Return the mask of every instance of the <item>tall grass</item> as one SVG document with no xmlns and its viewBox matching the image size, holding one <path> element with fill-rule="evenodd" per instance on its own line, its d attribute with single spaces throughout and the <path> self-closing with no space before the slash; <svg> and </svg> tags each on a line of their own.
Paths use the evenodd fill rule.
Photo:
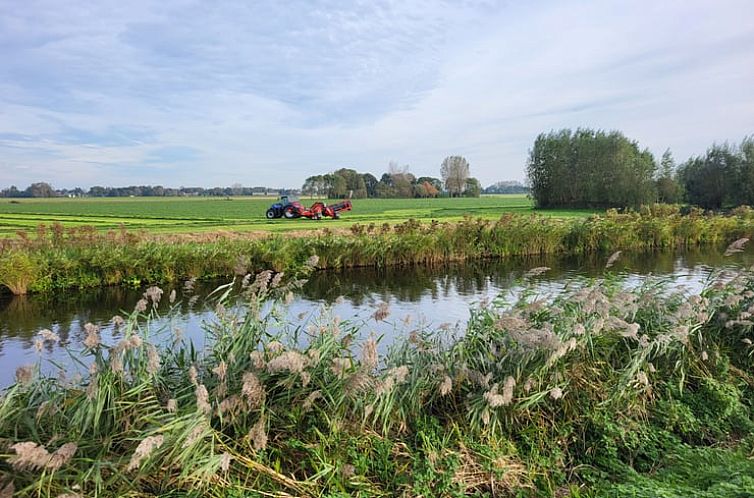
<svg viewBox="0 0 754 498">
<path fill-rule="evenodd" d="M 609 480 L 632 482 L 638 475 L 664 468 L 670 457 L 721 444 L 751 452 L 752 441 L 754 272 L 717 275 L 699 295 L 690 295 L 665 281 L 649 280 L 633 289 L 614 276 L 573 286 L 557 296 L 538 296 L 531 287 L 519 296 L 501 296 L 488 306 L 473 310 L 465 336 L 453 338 L 440 331 L 412 330 L 379 358 L 379 340 L 368 335 L 369 324 L 346 323 L 326 312 L 311 324 L 283 323 L 285 301 L 299 283 L 268 271 L 243 277 L 244 308 L 225 309 L 231 285 L 217 290 L 216 319 L 206 327 L 211 340 L 205 351 L 154 327 L 155 302 L 164 298 L 158 288 L 149 288 L 133 312 L 119 320 L 121 338 L 117 344 L 101 344 L 96 327 L 88 326 L 80 368 L 88 372 L 81 381 L 39 376 L 37 368 L 19 368 L 17 383 L 5 391 L 0 406 L 0 488 L 11 485 L 23 496 L 354 496 L 450 496 L 487 495 L 591 496 Z M 741 493 L 751 491 L 751 481 L 740 481 L 734 491 Z M 381 308 L 372 319 L 383 320 L 390 310 Z M 44 332 L 39 340 L 55 341 L 54 334 Z"/>
<path fill-rule="evenodd" d="M 423 265 L 474 259 L 488 259 L 549 254 L 606 254 L 619 250 L 641 252 L 724 244 L 732 240 L 754 235 L 754 217 L 751 210 L 742 208 L 728 216 L 691 213 L 683 215 L 675 208 L 660 205 L 638 213 L 620 214 L 613 212 L 584 219 L 560 219 L 537 216 L 505 215 L 497 221 L 468 218 L 461 222 L 424 224 L 412 220 L 396 225 L 353 225 L 349 231 L 334 233 L 326 229 L 299 237 L 276 235 L 266 236 L 223 233 L 194 236 L 157 236 L 120 231 L 101 234 L 87 227 L 67 230 L 58 225 L 42 227 L 33 235 L 22 233 L 17 239 L 4 241 L 0 249 L 0 284 L 15 292 L 26 290 L 33 292 L 123 284 L 135 286 L 170 282 L 192 278 L 209 279 L 271 268 L 278 271 L 296 272 L 310 256 L 319 256 L 319 268 L 383 267 L 393 265 Z M 29 267 L 20 272 L 16 259 L 25 257 Z M 17 286 L 14 280 L 21 273 L 25 279 Z"/>
</svg>

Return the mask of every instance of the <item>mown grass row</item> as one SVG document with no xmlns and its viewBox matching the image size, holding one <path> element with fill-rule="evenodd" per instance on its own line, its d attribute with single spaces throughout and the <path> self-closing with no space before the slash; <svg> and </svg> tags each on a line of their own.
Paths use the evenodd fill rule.
<svg viewBox="0 0 754 498">
<path fill-rule="evenodd" d="M 279 271 L 294 271 L 312 256 L 318 256 L 321 269 L 437 264 L 450 261 L 550 254 L 590 254 L 609 253 L 617 250 L 643 252 L 729 243 L 733 240 L 754 235 L 754 216 L 750 209 L 741 209 L 728 216 L 693 213 L 684 216 L 669 207 L 657 207 L 642 213 L 626 214 L 609 213 L 584 219 L 556 219 L 551 217 L 506 215 L 496 221 L 469 218 L 457 223 L 422 223 L 412 220 L 396 225 L 383 224 L 355 225 L 347 232 L 335 233 L 327 230 L 303 236 L 247 236 L 226 232 L 193 237 L 159 237 L 122 231 L 101 234 L 90 228 L 66 229 L 57 224 L 50 228 L 41 227 L 36 234 L 0 243 L 0 284 L 17 294 L 123 284 L 134 286 L 170 282 L 194 278 L 205 279 L 230 276 L 269 268 Z"/>
<path fill-rule="evenodd" d="M 296 283 L 283 283 L 280 274 L 264 272 L 244 278 L 245 308 L 232 312 L 223 306 L 229 287 L 218 290 L 217 318 L 206 328 L 212 339 L 206 351 L 198 351 L 174 330 L 154 330 L 154 302 L 175 298 L 151 287 L 130 315 L 113 319 L 122 330 L 118 344 L 102 344 L 96 327 L 89 325 L 80 354 L 83 380 L 39 377 L 37 367 L 22 367 L 0 402 L 0 489 L 14 489 L 22 496 L 439 496 L 666 496 L 739 497 L 754 494 L 754 418 L 753 350 L 754 272 L 718 276 L 700 295 L 689 295 L 662 282 L 649 280 L 634 290 L 612 277 L 581 285 L 549 298 L 525 292 L 508 304 L 504 296 L 473 312 L 465 336 L 454 339 L 440 331 L 412 330 L 380 358 L 377 339 L 367 335 L 368 324 L 348 324 L 326 313 L 308 326 L 282 323 L 281 307 Z M 372 319 L 385 320 L 391 311 L 381 306 Z M 39 342 L 55 342 L 55 334 L 42 330 Z"/>
<path fill-rule="evenodd" d="M 469 215 L 493 220 L 505 213 L 530 214 L 535 212 L 532 201 L 524 195 L 486 195 L 479 198 L 388 199 L 360 199 L 355 201 L 354 210 L 347 213 L 339 220 L 266 220 L 265 211 L 277 199 L 267 198 L 160 198 L 154 197 L 132 198 L 30 199 L 0 201 L 0 238 L 12 236 L 25 219 L 31 224 L 24 227 L 31 230 L 38 223 L 50 224 L 57 223 L 70 227 L 86 224 L 94 226 L 101 231 L 111 229 L 121 223 L 130 229 L 142 229 L 152 233 L 192 233 L 226 229 L 237 231 L 250 231 L 270 233 L 285 233 L 303 231 L 317 231 L 326 227 L 330 229 L 347 229 L 355 223 L 401 223 L 411 218 L 427 222 L 433 219 L 444 221 L 458 221 Z M 557 217 L 586 217 L 596 212 L 591 210 L 542 210 L 538 214 Z M 307 198 L 301 201 L 308 206 L 316 200 Z M 334 200 L 320 199 L 328 203 L 338 202 Z"/>
</svg>

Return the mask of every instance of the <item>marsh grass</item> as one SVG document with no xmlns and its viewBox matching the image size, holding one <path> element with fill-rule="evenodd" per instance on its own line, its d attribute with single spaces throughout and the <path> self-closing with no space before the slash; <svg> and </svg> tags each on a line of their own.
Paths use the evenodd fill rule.
<svg viewBox="0 0 754 498">
<path fill-rule="evenodd" d="M 7 288 L 13 293 L 40 292 L 111 285 L 143 286 L 195 279 L 213 279 L 269 269 L 294 273 L 300 270 L 310 256 L 319 256 L 318 269 L 332 269 L 443 264 L 448 262 L 548 255 L 607 255 L 619 250 L 640 253 L 705 246 L 721 246 L 733 240 L 754 236 L 754 216 L 749 208 L 740 208 L 729 215 L 706 215 L 695 211 L 683 214 L 674 206 L 654 206 L 637 213 L 619 214 L 615 212 L 579 219 L 507 214 L 496 220 L 469 217 L 459 222 L 427 223 L 411 220 L 394 225 L 353 225 L 350 230 L 334 232 L 329 230 L 295 235 L 267 235 L 221 232 L 192 236 L 159 236 L 123 230 L 100 233 L 91 227 L 63 228 L 60 224 L 39 227 L 35 233 L 20 232 L 16 239 L 0 240 L 0 289 Z"/>
<path fill-rule="evenodd" d="M 716 445 L 750 451 L 752 430 L 754 273 L 718 274 L 698 296 L 675 290 L 671 281 L 650 279 L 631 289 L 616 275 L 581 283 L 553 296 L 537 295 L 532 286 L 517 296 L 502 296 L 487 306 L 473 310 L 465 335 L 454 338 L 441 331 L 415 331 L 391 346 L 386 356 L 378 357 L 377 339 L 356 325 L 325 314 L 311 329 L 282 322 L 285 297 L 299 286 L 301 274 L 288 279 L 267 271 L 243 277 L 243 309 L 225 308 L 233 286 L 224 286 L 215 291 L 216 318 L 206 326 L 210 341 L 204 351 L 177 337 L 159 351 L 153 344 L 164 343 L 172 330 L 155 328 L 156 306 L 163 294 L 152 288 L 135 310 L 123 319 L 119 342 L 105 345 L 91 326 L 79 362 L 90 373 L 78 383 L 38 375 L 38 367 L 4 392 L 0 407 L 0 489 L 11 485 L 23 496 L 162 496 L 166 495 L 213 496 L 408 496 L 529 495 L 590 496 L 611 480 L 631 484 L 647 473 L 661 471 L 675 455 L 685 455 Z M 305 273 L 320 264 L 315 258 L 307 261 Z M 742 480 L 737 491 L 748 490 L 751 481 Z M 353 337 L 363 338 L 362 348 L 350 344 Z M 64 455 L 50 466 L 52 455 Z"/>
</svg>

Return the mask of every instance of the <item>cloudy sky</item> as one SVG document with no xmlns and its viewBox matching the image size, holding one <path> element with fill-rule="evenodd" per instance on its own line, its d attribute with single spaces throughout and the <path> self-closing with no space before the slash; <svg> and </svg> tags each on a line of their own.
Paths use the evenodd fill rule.
<svg viewBox="0 0 754 498">
<path fill-rule="evenodd" d="M 299 186 L 306 176 L 345 166 L 380 174 L 391 160 L 408 165 L 416 175 L 439 175 L 439 164 L 446 155 L 463 154 L 484 186 L 498 180 L 523 179 L 527 152 L 538 132 L 581 126 L 621 130 L 659 155 L 669 146 L 678 160 L 702 153 L 711 142 L 736 141 L 754 132 L 754 17 L 751 0 L 608 1 L 604 0 L 503 2 L 485 1 L 252 1 L 244 0 L 208 1 L 0 0 L 0 187 L 47 180 L 57 187 L 142 184 Z"/>
</svg>

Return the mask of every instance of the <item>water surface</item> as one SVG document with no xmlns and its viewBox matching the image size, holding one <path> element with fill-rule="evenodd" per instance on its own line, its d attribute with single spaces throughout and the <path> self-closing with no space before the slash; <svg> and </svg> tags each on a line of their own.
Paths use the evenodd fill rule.
<svg viewBox="0 0 754 498">
<path fill-rule="evenodd" d="M 399 335 L 406 334 L 419 327 L 449 328 L 461 333 L 470 309 L 503 293 L 515 293 L 520 287 L 522 274 L 533 267 L 548 266 L 550 270 L 536 278 L 536 285 L 541 293 L 553 293 L 576 281 L 604 276 L 604 258 L 536 258 L 534 259 L 456 264 L 433 267 L 392 268 L 383 270 L 366 269 L 337 272 L 320 272 L 313 275 L 290 306 L 287 318 L 291 323 L 304 325 L 316 321 L 322 310 L 359 325 L 362 332 L 384 336 L 383 346 Z M 144 290 L 111 287 L 40 296 L 20 296 L 0 295 L 0 388 L 11 383 L 17 366 L 41 361 L 47 371 L 55 367 L 47 360 L 52 360 L 64 366 L 72 364 L 71 357 L 64 347 L 47 345 L 40 353 L 35 349 L 34 341 L 41 329 L 50 329 L 61 337 L 61 345 L 77 351 L 84 337 L 83 325 L 89 322 L 102 326 L 102 338 L 107 344 L 116 342 L 120 332 L 111 325 L 111 318 L 125 310 L 132 310 Z M 623 255 L 610 271 L 622 274 L 630 285 L 637 285 L 649 275 L 674 279 L 674 284 L 698 291 L 715 268 L 749 266 L 754 264 L 754 250 L 725 258 L 719 249 L 681 253 L 663 253 L 651 255 Z M 191 293 L 177 286 L 176 312 L 165 328 L 178 329 L 197 344 L 203 344 L 206 336 L 202 325 L 213 318 L 215 300 L 208 296 L 221 282 L 198 284 Z M 390 316 L 384 321 L 376 322 L 372 317 L 377 306 L 384 302 L 390 304 Z M 157 310 L 164 314 L 170 306 L 166 296 Z M 167 287 L 165 296 L 173 289 Z"/>
</svg>

